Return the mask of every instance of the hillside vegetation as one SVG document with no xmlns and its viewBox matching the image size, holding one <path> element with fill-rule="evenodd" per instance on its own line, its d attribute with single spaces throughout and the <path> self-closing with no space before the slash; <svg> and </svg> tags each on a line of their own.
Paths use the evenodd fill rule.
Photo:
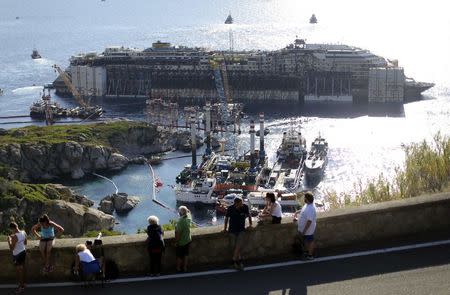
<svg viewBox="0 0 450 295">
<path fill-rule="evenodd" d="M 117 135 L 127 134 L 130 128 L 143 127 L 148 126 L 145 122 L 127 121 L 115 121 L 106 123 L 86 124 L 54 125 L 50 126 L 30 126 L 8 130 L 6 134 L 0 137 L 0 145 L 5 144 L 10 144 L 14 143 L 18 144 L 25 143 L 31 144 L 35 143 L 50 144 L 72 141 L 86 142 L 93 145 L 97 145 L 110 146 L 110 139 Z"/>
<path fill-rule="evenodd" d="M 390 180 L 382 174 L 364 184 L 360 179 L 354 186 L 353 191 L 345 193 L 338 194 L 334 191 L 328 191 L 327 196 L 331 209 L 338 208 L 347 206 L 368 204 L 392 200 L 408 198 L 418 196 L 422 194 L 446 191 L 450 191 L 450 137 L 438 133 L 432 142 L 423 141 L 419 143 L 415 143 L 405 147 L 405 162 L 403 167 L 396 167 L 395 174 Z"/>
</svg>

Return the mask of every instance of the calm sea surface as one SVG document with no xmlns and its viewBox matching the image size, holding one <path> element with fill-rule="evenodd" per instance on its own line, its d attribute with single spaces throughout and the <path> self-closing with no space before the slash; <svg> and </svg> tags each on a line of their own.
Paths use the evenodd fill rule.
<svg viewBox="0 0 450 295">
<path fill-rule="evenodd" d="M 439 131 L 450 135 L 450 34 L 450 21 L 444 1 L 410 2 L 406 4 L 389 1 L 378 1 L 361 5 L 361 1 L 263 1 L 259 0 L 235 1 L 199 1 L 97 0 L 58 1 L 57 0 L 0 1 L 0 87 L 6 92 L 0 98 L 0 116 L 27 115 L 30 104 L 38 98 L 43 84 L 54 81 L 56 75 L 51 67 L 55 63 L 66 67 L 70 56 L 79 52 L 102 51 L 106 46 L 119 45 L 143 48 L 157 40 L 168 41 L 176 45 L 199 46 L 217 49 L 228 49 L 228 27 L 222 23 L 230 11 L 235 19 L 233 29 L 236 49 L 278 49 L 292 42 L 296 36 L 306 38 L 308 42 L 341 43 L 362 47 L 387 58 L 398 59 L 406 74 L 418 80 L 435 82 L 436 86 L 425 94 L 422 101 L 406 104 L 403 109 L 377 112 L 340 105 L 310 106 L 305 110 L 274 108 L 265 110 L 268 125 L 271 131 L 266 140 L 269 158 L 272 163 L 283 132 L 291 123 L 293 117 L 294 126 L 301 126 L 308 143 L 320 133 L 328 140 L 330 147 L 329 162 L 324 179 L 315 190 L 319 196 L 326 190 L 351 191 L 356 180 L 376 177 L 380 172 L 391 176 L 395 167 L 401 165 L 404 157 L 401 145 L 430 138 Z M 125 170 L 111 176 L 121 191 L 141 197 L 141 204 L 126 216 L 118 217 L 117 229 L 130 233 L 146 226 L 146 217 L 151 214 L 158 214 L 163 224 L 175 217 L 173 213 L 150 202 L 151 179 L 147 166 L 131 166 Z M 154 169 L 165 185 L 157 196 L 173 208 L 177 206 L 171 186 L 177 174 L 190 158 L 166 161 Z M 140 100 L 107 100 L 100 101 L 110 117 L 118 116 L 144 120 L 143 108 L 146 102 Z M 96 201 L 113 192 L 113 187 L 106 181 L 96 178 L 71 183 L 74 189 Z M 194 219 L 201 224 L 210 224 L 214 212 L 209 208 L 193 208 Z M 26 118 L 0 119 L 0 128 L 10 128 L 39 123 Z M 245 132 L 239 137 L 240 149 L 248 149 L 249 134 Z M 44 58 L 39 60 L 31 60 L 30 53 L 36 47 Z M 319 23 L 314 26 L 307 23 L 312 12 L 317 15 Z M 75 104 L 71 100 L 52 96 L 62 104 L 69 106 Z M 248 121 L 244 123 L 244 131 L 248 131 Z"/>
</svg>

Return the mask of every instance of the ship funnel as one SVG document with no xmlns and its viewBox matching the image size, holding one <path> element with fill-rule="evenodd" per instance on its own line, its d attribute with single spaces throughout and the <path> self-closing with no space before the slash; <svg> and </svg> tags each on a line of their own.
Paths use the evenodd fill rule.
<svg viewBox="0 0 450 295">
<path fill-rule="evenodd" d="M 250 138 L 250 150 L 251 154 L 254 154 L 255 152 L 255 125 L 253 119 L 250 123 L 250 132 L 249 130 Z"/>
<path fill-rule="evenodd" d="M 204 108 L 205 114 L 205 130 L 206 146 L 205 155 L 210 155 L 211 153 L 211 107 L 210 102 L 207 102 Z"/>
<path fill-rule="evenodd" d="M 260 161 L 264 161 L 265 157 L 264 142 L 264 121 L 264 113 L 261 112 L 259 115 L 260 128 L 259 130 L 260 144 L 259 155 Z"/>
<path fill-rule="evenodd" d="M 250 165 L 252 169 L 255 165 L 255 125 L 253 120 L 251 120 L 250 125 L 250 132 L 249 130 L 250 138 Z"/>
<path fill-rule="evenodd" d="M 197 168 L 196 149 L 196 129 L 195 131 L 196 123 L 196 118 L 194 114 L 192 114 L 190 118 L 191 136 L 191 141 L 192 159 L 192 164 L 191 168 L 192 170 L 196 170 Z"/>
</svg>

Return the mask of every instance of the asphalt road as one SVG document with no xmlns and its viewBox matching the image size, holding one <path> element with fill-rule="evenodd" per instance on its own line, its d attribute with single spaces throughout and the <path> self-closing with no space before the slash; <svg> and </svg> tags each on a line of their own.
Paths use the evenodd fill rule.
<svg viewBox="0 0 450 295">
<path fill-rule="evenodd" d="M 91 286 L 87 288 L 81 286 L 61 287 L 27 288 L 26 294 L 64 295 L 77 294 L 128 294 L 235 294 L 265 294 L 270 295 L 315 294 L 356 294 L 360 295 L 383 294 L 425 294 L 450 295 L 450 245 L 446 245 L 373 255 L 310 263 L 266 269 L 242 271 L 223 274 L 173 279 L 164 279 L 140 282 L 116 283 L 109 283 L 102 288 L 98 286 Z M 0 289 L 0 294 L 6 294 L 12 290 Z"/>
</svg>

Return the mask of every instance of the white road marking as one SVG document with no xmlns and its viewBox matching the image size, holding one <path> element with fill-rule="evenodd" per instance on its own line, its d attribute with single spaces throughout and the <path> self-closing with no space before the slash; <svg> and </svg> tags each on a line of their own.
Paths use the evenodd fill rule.
<svg viewBox="0 0 450 295">
<path fill-rule="evenodd" d="M 243 271 L 248 271 L 281 267 L 304 264 L 311 263 L 315 263 L 357 257 L 386 253 L 422 248 L 444 245 L 450 244 L 450 240 L 443 240 L 441 241 L 429 242 L 409 245 L 365 251 L 351 253 L 331 256 L 317 258 L 313 260 L 306 261 L 302 260 L 296 260 L 278 263 L 277 263 L 246 267 Z M 118 279 L 109 282 L 106 284 L 113 284 L 133 282 L 137 282 L 183 278 L 232 273 L 237 272 L 239 270 L 230 269 L 220 269 L 220 270 L 175 274 L 165 275 L 157 277 L 142 277 Z M 80 285 L 83 283 L 71 282 L 62 282 L 60 283 L 46 283 L 28 284 L 27 288 L 58 287 L 75 286 Z M 18 285 L 8 284 L 0 284 L 0 289 L 14 288 Z"/>
</svg>

